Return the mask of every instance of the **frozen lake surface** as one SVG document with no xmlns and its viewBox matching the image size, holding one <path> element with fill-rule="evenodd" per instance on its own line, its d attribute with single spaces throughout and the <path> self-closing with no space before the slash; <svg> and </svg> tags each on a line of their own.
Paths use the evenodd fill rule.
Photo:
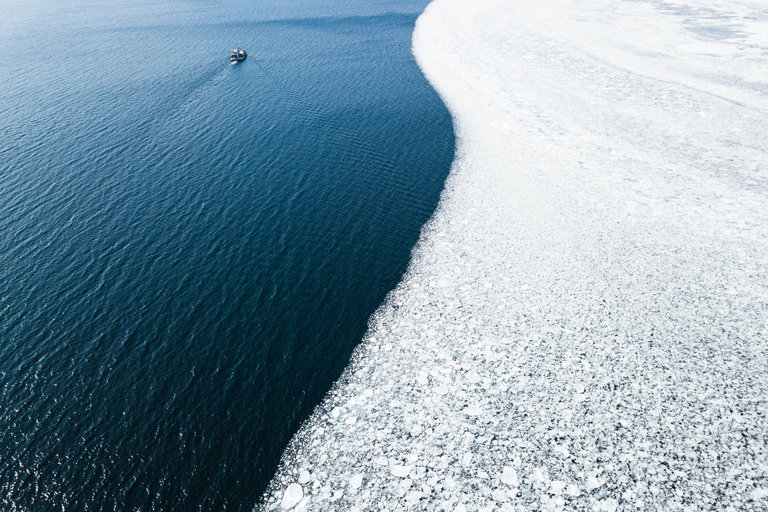
<svg viewBox="0 0 768 512">
<path fill-rule="evenodd" d="M 530 2 L 435 0 L 418 21 L 413 44 L 418 61 L 455 117 L 458 152 L 436 215 L 424 229 L 406 277 L 372 319 L 368 333 L 343 378 L 290 444 L 266 498 L 266 508 L 329 510 L 768 510 L 768 11 L 762 2 L 684 2 L 604 0 Z"/>
</svg>

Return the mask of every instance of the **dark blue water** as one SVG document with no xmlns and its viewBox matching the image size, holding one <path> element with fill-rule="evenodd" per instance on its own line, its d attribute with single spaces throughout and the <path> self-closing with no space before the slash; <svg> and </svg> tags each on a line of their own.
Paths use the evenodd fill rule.
<svg viewBox="0 0 768 512">
<path fill-rule="evenodd" d="M 251 510 L 271 477 L 285 443 L 339 375 L 366 329 L 366 321 L 403 273 L 420 228 L 434 209 L 454 151 L 450 116 L 416 67 L 410 51 L 413 24 L 427 0 L 177 1 L 3 1 L 0 22 L 0 510 Z M 227 50 L 237 43 L 249 51 L 248 61 L 230 66 Z"/>
</svg>

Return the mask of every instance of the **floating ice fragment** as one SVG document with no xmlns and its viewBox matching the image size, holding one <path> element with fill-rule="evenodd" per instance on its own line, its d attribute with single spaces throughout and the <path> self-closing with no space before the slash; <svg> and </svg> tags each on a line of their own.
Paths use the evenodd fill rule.
<svg viewBox="0 0 768 512">
<path fill-rule="evenodd" d="M 598 477 L 596 472 L 590 472 L 588 476 L 586 481 L 585 486 L 588 492 L 590 492 L 602 486 L 605 482 L 605 480 Z"/>
<path fill-rule="evenodd" d="M 751 493 L 751 498 L 754 500 L 758 500 L 768 498 L 768 488 L 755 488 Z"/>
<path fill-rule="evenodd" d="M 412 506 L 420 501 L 423 495 L 420 491 L 410 491 L 406 497 L 406 502 L 410 505 Z"/>
<path fill-rule="evenodd" d="M 342 410 L 341 408 L 337 406 L 332 409 L 330 413 L 330 418 L 333 420 L 338 420 L 338 419 L 342 414 Z"/>
<path fill-rule="evenodd" d="M 508 494 L 505 492 L 499 489 L 494 489 L 491 494 L 494 500 L 498 502 L 506 502 L 509 498 Z"/>
<path fill-rule="evenodd" d="M 412 470 L 412 466 L 404 465 L 392 465 L 390 469 L 392 475 L 400 478 L 404 478 L 408 476 Z"/>
<path fill-rule="evenodd" d="M 473 370 L 474 371 L 470 371 L 467 375 L 467 379 L 470 383 L 475 384 L 477 384 L 481 379 L 480 375 L 475 371 Z"/>
<path fill-rule="evenodd" d="M 302 500 L 303 496 L 303 491 L 302 486 L 296 483 L 291 483 L 286 489 L 283 495 L 280 506 L 283 510 L 288 510 L 294 507 Z"/>
<path fill-rule="evenodd" d="M 516 470 L 510 466 L 505 466 L 500 477 L 501 482 L 516 488 L 519 484 L 519 481 Z"/>
<path fill-rule="evenodd" d="M 482 408 L 476 405 L 469 405 L 471 406 L 467 406 L 464 410 L 464 413 L 470 416 L 479 416 L 483 415 L 484 412 Z"/>
<path fill-rule="evenodd" d="M 549 501 L 551 510 L 556 511 L 562 511 L 565 505 L 565 498 L 561 495 L 552 497 Z"/>
<path fill-rule="evenodd" d="M 597 511 L 602 512 L 614 512 L 618 509 L 618 504 L 617 500 L 612 498 L 601 500 L 597 502 L 595 507 Z"/>
<path fill-rule="evenodd" d="M 352 475 L 349 480 L 349 487 L 354 490 L 359 489 L 362 484 L 363 480 L 363 475 L 358 473 L 357 473 L 353 475 Z"/>
<path fill-rule="evenodd" d="M 311 478 L 311 474 L 306 470 L 302 470 L 300 473 L 298 480 L 299 484 L 305 484 L 309 482 Z"/>
<path fill-rule="evenodd" d="M 546 468 L 542 467 L 536 467 L 533 471 L 531 477 L 534 482 L 545 484 L 549 481 Z"/>
<path fill-rule="evenodd" d="M 565 491 L 569 496 L 576 497 L 580 496 L 581 492 L 579 488 L 576 484 L 569 484 L 566 489 Z"/>
<path fill-rule="evenodd" d="M 304 495 L 301 501 L 295 506 L 293 510 L 297 512 L 301 512 L 306 511 L 312 498 L 312 496 L 308 494 L 304 494 Z"/>
<path fill-rule="evenodd" d="M 561 495 L 566 485 L 566 483 L 562 481 L 557 480 L 553 480 L 550 485 L 550 493 L 556 495 Z"/>
</svg>

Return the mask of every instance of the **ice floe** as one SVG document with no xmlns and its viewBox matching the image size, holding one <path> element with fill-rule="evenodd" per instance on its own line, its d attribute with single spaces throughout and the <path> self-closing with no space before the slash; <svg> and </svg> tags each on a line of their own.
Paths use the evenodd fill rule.
<svg viewBox="0 0 768 512">
<path fill-rule="evenodd" d="M 283 493 L 282 499 L 279 506 L 283 509 L 289 509 L 293 508 L 300 503 L 303 497 L 303 491 L 301 485 L 294 483 L 290 483 L 287 487 Z"/>
<path fill-rule="evenodd" d="M 435 0 L 418 20 L 413 43 L 417 60 L 454 115 L 458 152 L 437 211 L 423 231 L 405 278 L 376 314 L 347 371 L 290 444 L 260 508 L 306 510 L 768 510 L 768 10 L 756 0 L 539 0 L 535 2 Z"/>
</svg>

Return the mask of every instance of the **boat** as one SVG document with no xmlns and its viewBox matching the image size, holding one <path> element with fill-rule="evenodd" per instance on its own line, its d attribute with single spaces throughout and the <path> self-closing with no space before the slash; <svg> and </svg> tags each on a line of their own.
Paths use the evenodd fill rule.
<svg viewBox="0 0 768 512">
<path fill-rule="evenodd" d="M 247 52 L 239 48 L 235 48 L 230 50 L 230 62 L 240 62 L 245 60 L 247 56 Z"/>
</svg>

